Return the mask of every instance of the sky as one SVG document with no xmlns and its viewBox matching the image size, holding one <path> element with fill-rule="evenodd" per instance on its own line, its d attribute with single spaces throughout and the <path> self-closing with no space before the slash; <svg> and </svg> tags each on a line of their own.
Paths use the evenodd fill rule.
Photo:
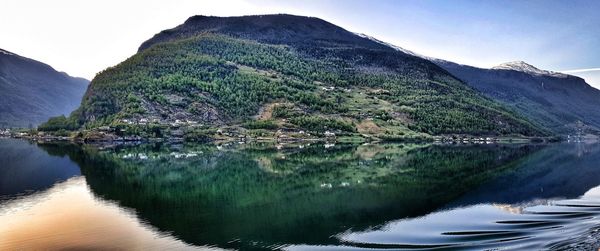
<svg viewBox="0 0 600 251">
<path fill-rule="evenodd" d="M 546 70 L 559 71 L 584 77 L 588 83 L 600 88 L 600 13 L 600 0 L 568 0 L 561 1 L 539 0 L 499 0 L 495 1 L 437 0 L 298 0 L 294 1 L 276 0 L 97 0 L 2 0 L 0 11 L 0 48 L 49 64 L 58 70 L 90 79 L 99 71 L 117 64 L 134 54 L 140 44 L 162 30 L 174 27 L 194 15 L 230 16 L 283 13 L 319 17 L 353 32 L 363 33 L 423 55 L 486 68 L 506 62 L 521 60 Z"/>
</svg>

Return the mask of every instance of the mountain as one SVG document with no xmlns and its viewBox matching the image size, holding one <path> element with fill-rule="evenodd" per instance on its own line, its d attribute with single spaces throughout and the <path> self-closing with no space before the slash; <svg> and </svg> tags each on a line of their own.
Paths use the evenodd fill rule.
<svg viewBox="0 0 600 251">
<path fill-rule="evenodd" d="M 385 137 L 404 137 L 421 135 L 468 134 L 504 135 L 508 134 L 543 135 L 543 131 L 536 128 L 523 118 L 480 94 L 435 64 L 363 35 L 358 35 L 318 18 L 287 15 L 260 15 L 262 16 L 218 17 L 194 16 L 175 28 L 160 32 L 140 46 L 138 53 L 123 62 L 100 73 L 93 80 L 83 99 L 82 105 L 66 123 L 93 128 L 108 125 L 121 128 L 128 133 L 142 134 L 149 131 L 157 135 L 168 125 L 201 125 L 209 128 L 235 126 L 253 130 L 273 130 L 281 129 L 322 133 L 326 131 L 347 134 L 375 135 Z M 145 125 L 135 129 L 131 125 Z"/>
<path fill-rule="evenodd" d="M 51 117 L 63 114 L 67 115 L 78 107 L 89 82 L 84 79 L 71 77 L 65 73 L 58 72 L 51 67 L 43 63 L 0 49 L 0 127 L 24 127 L 35 126 L 47 120 Z"/>
<path fill-rule="evenodd" d="M 583 127 L 587 127 L 588 131 L 598 133 L 600 126 L 600 91 L 590 86 L 581 78 L 561 73 L 553 72 L 539 69 L 522 61 L 505 63 L 489 69 L 485 69 L 464 65 L 442 60 L 432 60 L 437 64 L 487 96 L 512 108 L 527 117 L 536 124 L 548 128 L 556 133 L 565 134 L 573 133 Z"/>
</svg>

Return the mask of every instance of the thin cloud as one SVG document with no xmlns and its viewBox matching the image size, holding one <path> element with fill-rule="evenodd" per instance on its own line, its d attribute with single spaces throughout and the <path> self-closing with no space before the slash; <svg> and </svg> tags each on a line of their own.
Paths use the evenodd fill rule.
<svg viewBox="0 0 600 251">
<path fill-rule="evenodd" d="M 580 69 L 568 70 L 562 71 L 560 72 L 567 73 L 578 73 L 587 72 L 600 71 L 600 68 L 589 68 L 585 69 Z"/>
</svg>

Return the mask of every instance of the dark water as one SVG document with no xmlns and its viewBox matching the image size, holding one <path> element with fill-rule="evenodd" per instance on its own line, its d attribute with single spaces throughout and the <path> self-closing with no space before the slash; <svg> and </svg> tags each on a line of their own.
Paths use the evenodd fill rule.
<svg viewBox="0 0 600 251">
<path fill-rule="evenodd" d="M 443 146 L 404 144 L 358 145 L 235 145 L 218 147 L 210 145 L 148 145 L 106 148 L 60 144 L 33 144 L 20 140 L 0 139 L 0 249 L 119 249 L 132 250 L 235 249 L 341 250 L 415 249 L 470 250 L 493 249 L 597 249 L 600 232 L 600 145 L 592 144 Z"/>
</svg>

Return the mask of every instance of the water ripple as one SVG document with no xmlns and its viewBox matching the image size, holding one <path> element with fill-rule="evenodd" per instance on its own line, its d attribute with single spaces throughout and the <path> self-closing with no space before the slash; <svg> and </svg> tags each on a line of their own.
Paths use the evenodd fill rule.
<svg viewBox="0 0 600 251">
<path fill-rule="evenodd" d="M 393 249 L 412 250 L 427 249 L 494 250 L 517 249 L 545 249 L 558 250 L 573 249 L 586 250 L 596 248 L 600 244 L 597 240 L 600 235 L 600 205 L 596 198 L 583 198 L 574 200 L 566 200 L 548 201 L 542 204 L 522 206 L 485 204 L 458 208 L 437 212 L 423 217 L 389 222 L 379 228 L 360 232 L 351 232 L 340 234 L 337 238 L 345 245 L 360 249 Z"/>
</svg>

